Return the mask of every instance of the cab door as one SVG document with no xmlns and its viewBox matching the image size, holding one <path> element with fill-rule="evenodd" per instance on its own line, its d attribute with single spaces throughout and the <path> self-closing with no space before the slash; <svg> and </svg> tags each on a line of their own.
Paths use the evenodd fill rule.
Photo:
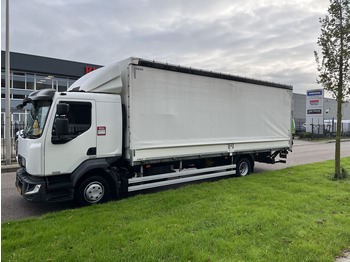
<svg viewBox="0 0 350 262">
<path fill-rule="evenodd" d="M 49 124 L 49 130 L 45 142 L 44 163 L 45 175 L 47 176 L 72 173 L 82 162 L 96 155 L 96 134 L 97 136 L 95 109 L 96 108 L 95 101 L 91 100 L 78 101 L 66 100 L 59 100 L 54 107 L 55 112 Z M 62 117 L 68 119 L 68 123 L 67 134 L 58 139 L 55 135 L 56 130 L 56 120 Z M 67 114 L 63 116 L 55 113 L 58 103 L 64 103 L 70 105 Z"/>
</svg>

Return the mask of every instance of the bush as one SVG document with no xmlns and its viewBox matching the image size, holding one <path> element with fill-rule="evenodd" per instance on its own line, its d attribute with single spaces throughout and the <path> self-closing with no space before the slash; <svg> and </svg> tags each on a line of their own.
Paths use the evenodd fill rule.
<svg viewBox="0 0 350 262">
<path fill-rule="evenodd" d="M 298 134 L 299 138 L 304 139 L 310 139 L 312 134 L 309 132 L 299 132 Z"/>
<path fill-rule="evenodd" d="M 339 176 L 337 177 L 334 175 L 330 174 L 326 174 L 324 175 L 326 179 L 335 181 L 340 180 L 350 180 L 350 176 L 349 171 L 343 168 L 341 168 L 341 172 Z"/>
<path fill-rule="evenodd" d="M 300 139 L 309 139 L 307 140 L 316 139 L 323 139 L 328 137 L 332 137 L 333 136 L 332 133 L 331 133 L 327 131 L 326 130 L 324 134 L 313 133 L 313 134 L 309 132 L 300 132 L 296 135 L 298 135 Z"/>
<path fill-rule="evenodd" d="M 350 179 L 349 172 L 350 171 L 348 171 L 343 168 L 341 169 L 341 173 L 339 177 L 337 178 L 340 180 L 346 180 Z"/>
</svg>

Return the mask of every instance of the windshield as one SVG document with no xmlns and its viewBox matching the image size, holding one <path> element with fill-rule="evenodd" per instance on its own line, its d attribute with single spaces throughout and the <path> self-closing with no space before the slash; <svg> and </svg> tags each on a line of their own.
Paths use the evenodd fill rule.
<svg viewBox="0 0 350 262">
<path fill-rule="evenodd" d="M 25 137 L 33 138 L 37 138 L 41 136 L 47 117 L 51 105 L 51 101 L 33 101 L 31 107 L 27 116 L 27 124 L 23 133 Z"/>
</svg>

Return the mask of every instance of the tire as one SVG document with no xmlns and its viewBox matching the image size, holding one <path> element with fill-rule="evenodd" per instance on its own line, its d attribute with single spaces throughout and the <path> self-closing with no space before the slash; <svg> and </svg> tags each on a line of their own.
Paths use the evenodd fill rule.
<svg viewBox="0 0 350 262">
<path fill-rule="evenodd" d="M 252 170 L 251 164 L 248 158 L 242 158 L 237 162 L 236 167 L 236 175 L 240 177 L 242 177 L 248 175 Z"/>
<path fill-rule="evenodd" d="M 77 195 L 76 197 L 78 202 L 83 205 L 88 205 L 102 203 L 110 199 L 111 192 L 110 187 L 108 181 L 104 178 L 100 176 L 92 176 L 88 177 L 80 183 L 77 189 Z"/>
</svg>

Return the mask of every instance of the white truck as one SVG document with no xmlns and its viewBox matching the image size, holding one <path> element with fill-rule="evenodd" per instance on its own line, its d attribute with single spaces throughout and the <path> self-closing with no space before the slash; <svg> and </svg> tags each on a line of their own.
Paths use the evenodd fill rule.
<svg viewBox="0 0 350 262">
<path fill-rule="evenodd" d="M 268 163 L 285 162 L 286 155 L 292 148 L 292 86 L 273 83 L 163 63 L 137 58 L 130 58 L 91 72 L 79 79 L 65 93 L 49 89 L 35 91 L 23 100 L 21 107 L 29 108 L 26 128 L 18 139 L 18 162 L 21 166 L 16 175 L 16 189 L 26 200 L 36 202 L 51 202 L 76 200 L 83 204 L 99 203 L 128 192 L 210 178 L 235 175 L 243 177 L 254 170 L 254 161 Z"/>
</svg>

